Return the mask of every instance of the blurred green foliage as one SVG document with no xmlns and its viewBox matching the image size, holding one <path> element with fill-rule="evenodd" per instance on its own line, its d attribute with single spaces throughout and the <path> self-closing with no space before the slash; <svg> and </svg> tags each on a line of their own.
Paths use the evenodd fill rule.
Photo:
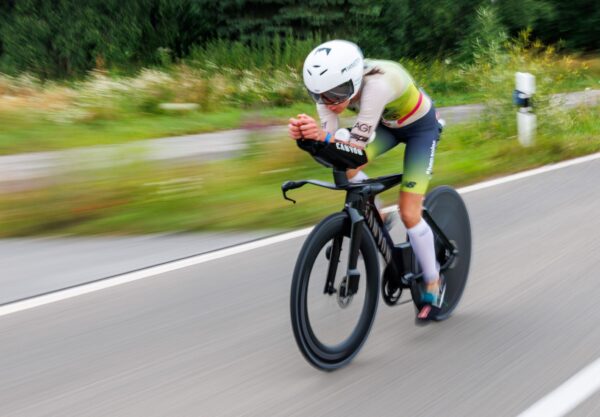
<svg viewBox="0 0 600 417">
<path fill-rule="evenodd" d="M 480 34 L 473 23 L 482 10 L 490 17 L 494 28 L 513 36 L 526 27 L 531 27 L 533 37 L 552 43 L 562 42 L 565 46 L 580 50 L 594 50 L 600 46 L 600 8 L 592 0 L 576 0 L 569 2 L 558 0 L 404 0 L 307 0 L 303 2 L 288 0 L 150 0 L 88 0 L 84 2 L 76 0 L 3 0 L 0 4 L 0 71 L 12 74 L 28 71 L 43 79 L 80 77 L 93 68 L 127 72 L 151 65 L 165 66 L 183 59 L 205 59 L 213 62 L 239 65 L 247 60 L 262 67 L 298 66 L 308 46 L 333 37 L 344 37 L 358 42 L 367 55 L 393 59 L 413 57 L 442 59 L 458 55 L 464 58 L 465 48 L 472 47 Z M 254 51 L 250 58 L 243 55 L 248 50 Z M 230 52 L 231 58 L 226 60 L 226 51 Z"/>
<path fill-rule="evenodd" d="M 297 70 L 307 50 L 320 39 L 318 34 L 301 41 L 286 33 L 270 41 L 263 35 L 244 39 L 239 32 L 236 39 L 210 39 L 205 46 L 190 44 L 189 48 L 162 47 L 153 58 L 162 68 L 146 68 L 134 74 L 97 70 L 80 79 L 62 82 L 44 79 L 62 75 L 48 72 L 40 78 L 25 74 L 0 77 L 0 135 L 0 152 L 49 149 L 128 140 L 204 129 L 203 123 L 222 128 L 244 123 L 245 116 L 254 122 L 266 113 L 277 119 L 311 109 L 314 115 L 314 104 L 310 104 Z M 287 139 L 270 140 L 258 134 L 244 154 L 232 160 L 204 164 L 164 165 L 143 161 L 99 170 L 81 165 L 78 170 L 39 187 L 0 194 L 0 236 L 17 236 L 50 233 L 124 233 L 243 228 L 289 228 L 310 224 L 342 205 L 343 194 L 308 188 L 295 192 L 302 203 L 294 206 L 282 200 L 279 186 L 283 180 L 309 177 L 330 180 L 330 172 L 317 164 Z M 511 28 L 503 25 L 498 7 L 481 6 L 469 23 L 453 57 L 439 59 L 403 57 L 402 62 L 439 104 L 457 100 L 485 102 L 486 110 L 478 122 L 448 127 L 438 149 L 433 186 L 442 183 L 464 185 L 491 176 L 508 173 L 600 150 L 598 107 L 566 110 L 551 103 L 551 93 L 599 85 L 600 60 L 575 59 L 537 41 L 529 29 L 506 41 Z M 516 70 L 535 73 L 538 85 L 535 104 L 539 128 L 535 147 L 522 149 L 516 140 L 515 111 L 510 98 Z M 368 173 L 373 176 L 399 171 L 401 146 L 370 164 Z M 166 101 L 198 104 L 199 110 L 179 116 L 166 115 L 159 105 Z M 106 60 L 111 50 L 106 44 L 98 49 Z M 383 196 L 391 203 L 396 198 L 395 190 Z M 414 23 L 403 22 L 397 35 Z M 112 59 L 128 61 L 118 51 Z M 70 1 L 60 0 L 55 11 Z M 131 37 L 138 33 L 132 20 Z M 145 61 L 138 50 L 135 60 Z M 367 30 L 384 30 L 374 24 Z M 439 14 L 457 12 L 454 7 Z M 171 25 L 181 24 L 175 17 Z M 187 58 L 175 63 L 179 55 Z M 404 3 L 393 3 L 400 9 Z"/>
<path fill-rule="evenodd" d="M 282 46 L 283 54 L 277 56 L 267 43 L 249 47 L 240 42 L 214 41 L 208 49 L 195 48 L 184 62 L 160 68 L 146 68 L 133 75 L 127 76 L 104 71 L 92 71 L 84 79 L 69 81 L 43 81 L 26 73 L 16 77 L 0 75 L 0 154 L 59 149 L 97 144 L 120 143 L 135 140 L 242 127 L 253 127 L 285 123 L 290 115 L 314 112 L 314 105 L 306 94 L 299 72 L 293 67 L 301 64 L 303 56 L 316 40 L 296 41 L 289 36 Z M 536 111 L 540 114 L 547 110 L 551 94 L 588 88 L 597 89 L 600 85 L 600 59 L 576 57 L 557 52 L 556 48 L 532 39 L 531 31 L 522 31 L 517 37 L 507 40 L 493 8 L 480 8 L 477 17 L 470 25 L 477 36 L 469 36 L 461 46 L 462 59 L 429 60 L 420 58 L 400 60 L 415 79 L 434 99 L 437 107 L 478 102 L 487 104 L 486 118 L 514 113 L 510 94 L 514 87 L 514 71 L 529 71 L 537 77 Z M 173 112 L 164 110 L 160 105 L 165 102 L 194 104 L 192 110 Z M 545 123 L 562 119 L 560 113 Z"/>
<path fill-rule="evenodd" d="M 0 237 L 52 234 L 130 234 L 181 231 L 243 229 L 287 229 L 313 224 L 325 215 L 342 208 L 344 193 L 307 186 L 289 194 L 299 202 L 294 205 L 282 199 L 280 185 L 284 180 L 310 178 L 331 181 L 331 171 L 318 164 L 286 137 L 273 138 L 257 135 L 244 152 L 236 158 L 203 164 L 158 164 L 141 160 L 125 165 L 102 169 L 92 168 L 80 162 L 77 172 L 67 174 L 46 186 L 13 193 L 0 193 Z M 437 149 L 432 187 L 442 184 L 465 185 L 502 174 L 506 174 L 582 155 L 600 151 L 600 126 L 597 122 L 598 107 L 588 108 L 582 107 L 562 112 L 563 116 L 558 123 L 546 123 L 547 115 L 540 116 L 536 145 L 525 149 L 517 142 L 514 112 L 493 118 L 483 118 L 473 123 L 447 126 Z M 400 145 L 369 164 L 367 171 L 371 177 L 401 171 L 403 146 Z M 383 197 L 386 203 L 395 203 L 398 189 L 387 191 Z"/>
<path fill-rule="evenodd" d="M 459 59 L 466 64 L 471 64 L 475 62 L 488 62 L 493 65 L 499 63 L 495 61 L 501 54 L 508 37 L 502 24 L 498 16 L 496 9 L 490 6 L 480 6 L 477 10 L 475 18 L 470 24 L 466 35 L 459 43 Z"/>
</svg>

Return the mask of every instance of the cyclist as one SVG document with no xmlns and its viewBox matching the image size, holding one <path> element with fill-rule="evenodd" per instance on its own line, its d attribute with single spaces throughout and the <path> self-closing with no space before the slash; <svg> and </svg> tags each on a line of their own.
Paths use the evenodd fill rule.
<svg viewBox="0 0 600 417">
<path fill-rule="evenodd" d="M 317 46 L 306 58 L 303 68 L 303 80 L 309 94 L 315 102 L 320 124 L 305 113 L 289 120 L 288 131 L 291 138 L 296 140 L 300 147 L 327 161 L 342 161 L 344 166 L 356 167 L 347 171 L 350 182 L 358 182 L 368 178 L 362 170 L 367 162 L 389 150 L 400 143 L 405 143 L 403 178 L 398 205 L 402 221 L 405 226 L 416 257 L 422 270 L 425 283 L 421 309 L 417 314 L 417 322 L 428 321 L 432 306 L 438 306 L 443 297 L 444 287 L 436 260 L 433 232 L 430 227 L 421 217 L 423 197 L 427 189 L 431 175 L 440 128 L 431 99 L 419 89 L 410 75 L 399 63 L 384 60 L 364 59 L 361 50 L 353 43 L 342 40 L 333 40 Z M 351 129 L 339 129 L 339 116 L 346 108 L 358 114 Z"/>
</svg>

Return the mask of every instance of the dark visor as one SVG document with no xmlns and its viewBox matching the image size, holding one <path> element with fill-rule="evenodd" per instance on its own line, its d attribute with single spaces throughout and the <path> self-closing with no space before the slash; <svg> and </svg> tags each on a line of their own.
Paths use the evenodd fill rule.
<svg viewBox="0 0 600 417">
<path fill-rule="evenodd" d="M 339 104 L 347 100 L 351 97 L 354 92 L 354 86 L 352 80 L 350 80 L 322 93 L 316 93 L 308 91 L 313 100 L 317 103 L 321 104 L 330 105 L 334 105 Z"/>
</svg>

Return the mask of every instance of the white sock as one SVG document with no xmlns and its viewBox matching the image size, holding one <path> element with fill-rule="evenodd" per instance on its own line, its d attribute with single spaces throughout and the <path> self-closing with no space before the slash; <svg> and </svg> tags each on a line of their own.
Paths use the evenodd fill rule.
<svg viewBox="0 0 600 417">
<path fill-rule="evenodd" d="M 366 175 L 363 171 L 359 171 L 355 176 L 349 179 L 349 182 L 354 183 L 361 182 L 369 178 L 367 174 Z"/>
<path fill-rule="evenodd" d="M 369 178 L 368 175 L 361 170 L 353 177 L 349 179 L 349 182 L 354 183 L 362 182 L 363 181 Z M 378 210 L 381 210 L 383 203 L 382 203 L 380 198 L 379 197 L 375 197 L 375 205 Z"/>
<path fill-rule="evenodd" d="M 407 230 L 410 241 L 412 247 L 418 262 L 423 272 L 423 277 L 426 283 L 431 283 L 437 280 L 439 275 L 435 253 L 434 240 L 433 233 L 430 227 L 424 219 L 421 219 L 419 223 L 413 227 Z"/>
</svg>

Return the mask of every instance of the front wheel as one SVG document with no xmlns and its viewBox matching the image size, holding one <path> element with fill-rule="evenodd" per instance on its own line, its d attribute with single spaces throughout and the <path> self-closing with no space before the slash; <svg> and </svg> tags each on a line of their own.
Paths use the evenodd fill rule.
<svg viewBox="0 0 600 417">
<path fill-rule="evenodd" d="M 453 263 L 446 269 L 441 271 L 446 281 L 446 290 L 442 305 L 432 311 L 432 318 L 437 321 L 445 320 L 449 317 L 458 304 L 465 288 L 469 272 L 471 257 L 471 230 L 469 216 L 463 200 L 456 190 L 447 186 L 439 186 L 426 195 L 424 204 L 433 220 L 446 236 L 458 249 L 458 253 Z M 444 263 L 447 255 L 440 238 L 434 234 L 437 259 L 440 264 Z M 411 292 L 418 310 L 420 306 L 419 300 L 420 294 L 417 282 L 412 284 Z"/>
<path fill-rule="evenodd" d="M 348 292 L 349 284 L 346 276 L 350 241 L 350 221 L 345 211 L 327 217 L 317 225 L 307 238 L 298 257 L 293 276 L 290 302 L 292 327 L 298 347 L 309 363 L 322 370 L 334 370 L 350 362 L 360 349 L 367 338 L 374 320 L 378 301 L 379 279 L 379 263 L 376 245 L 363 222 L 357 269 L 360 272 L 357 291 Z"/>
</svg>

